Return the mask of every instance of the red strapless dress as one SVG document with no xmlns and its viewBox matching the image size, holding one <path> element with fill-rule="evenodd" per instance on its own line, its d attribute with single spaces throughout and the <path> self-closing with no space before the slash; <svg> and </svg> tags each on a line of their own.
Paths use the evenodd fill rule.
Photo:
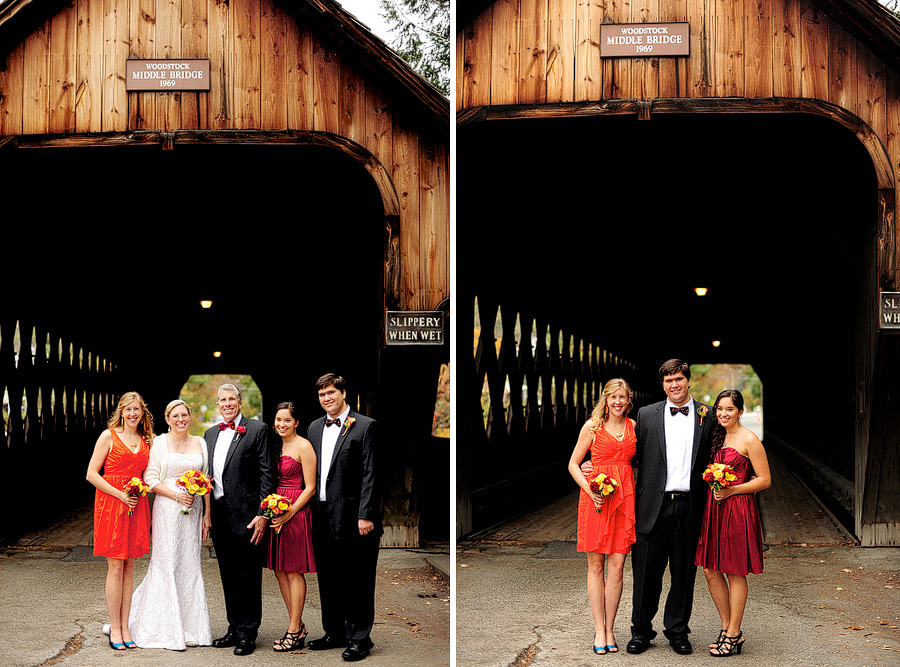
<svg viewBox="0 0 900 667">
<path fill-rule="evenodd" d="M 280 571 L 306 573 L 316 573 L 316 566 L 312 541 L 312 520 L 310 507 L 308 503 L 288 522 L 284 524 L 278 533 L 270 529 L 269 534 L 270 540 L 267 567 L 274 571 Z M 284 454 L 279 461 L 279 482 L 277 493 L 288 497 L 293 504 L 304 490 L 304 481 L 302 463 Z"/>
<path fill-rule="evenodd" d="M 762 543 L 761 527 L 755 494 L 736 494 L 717 504 L 710 489 L 708 495 L 694 564 L 726 574 L 760 574 L 763 570 Z M 736 475 L 735 484 L 744 483 L 754 474 L 749 460 L 732 448 L 723 447 L 715 455 L 714 462 L 732 466 Z"/>
<path fill-rule="evenodd" d="M 618 489 L 605 499 L 601 513 L 597 513 L 594 503 L 586 492 L 582 491 L 579 498 L 577 541 L 576 547 L 578 552 L 595 552 L 604 554 L 619 553 L 627 554 L 636 540 L 634 478 L 631 462 L 636 450 L 636 439 L 632 422 L 628 419 L 624 436 L 621 442 L 604 429 L 597 431 L 591 447 L 592 475 L 602 472 L 612 477 L 620 483 Z"/>
<path fill-rule="evenodd" d="M 141 497 L 132 515 L 128 516 L 128 506 L 97 488 L 95 495 L 94 524 L 94 555 L 121 559 L 141 557 L 151 551 L 150 512 L 148 497 Z M 115 488 L 120 489 L 134 476 L 143 477 L 149 458 L 149 445 L 143 439 L 137 454 L 133 453 L 121 440 L 114 430 L 110 429 L 113 445 L 104 463 L 102 476 Z"/>
</svg>

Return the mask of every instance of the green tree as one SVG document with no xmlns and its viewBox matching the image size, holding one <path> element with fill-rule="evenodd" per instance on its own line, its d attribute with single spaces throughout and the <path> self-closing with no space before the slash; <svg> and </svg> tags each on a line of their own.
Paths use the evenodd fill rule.
<svg viewBox="0 0 900 667">
<path fill-rule="evenodd" d="M 745 410 L 752 410 L 763 404 L 762 383 L 759 377 L 751 366 L 746 364 L 696 364 L 691 366 L 691 392 L 694 398 L 711 404 L 722 390 L 729 389 L 736 389 L 743 394 L 745 405 Z"/>
<path fill-rule="evenodd" d="M 219 386 L 226 383 L 234 384 L 241 389 L 243 396 L 241 412 L 245 417 L 252 418 L 260 415 L 262 408 L 262 399 L 260 390 L 250 375 L 213 374 L 203 375 L 192 375 L 185 384 L 180 393 L 180 398 L 189 404 L 192 411 L 191 432 L 196 435 L 201 435 L 211 424 L 215 423 L 218 417 L 218 412 L 216 406 L 216 392 Z"/>
<path fill-rule="evenodd" d="M 390 32 L 395 35 L 390 45 L 413 69 L 429 81 L 445 96 L 449 96 L 450 75 L 450 0 L 380 0 L 381 10 L 380 14 L 391 25 Z"/>
</svg>

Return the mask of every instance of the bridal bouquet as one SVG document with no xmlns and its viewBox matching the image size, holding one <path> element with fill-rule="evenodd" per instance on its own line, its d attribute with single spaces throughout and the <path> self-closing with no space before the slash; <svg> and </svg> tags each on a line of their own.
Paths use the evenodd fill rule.
<svg viewBox="0 0 900 667">
<path fill-rule="evenodd" d="M 591 491 L 606 497 L 614 493 L 619 485 L 618 481 L 604 473 L 601 472 L 588 481 Z M 597 513 L 602 512 L 602 505 L 596 508 Z"/>
<path fill-rule="evenodd" d="M 271 494 L 262 500 L 260 507 L 263 511 L 263 515 L 268 519 L 271 519 L 282 514 L 291 508 L 292 504 L 290 499 L 284 496 L 277 494 Z M 276 535 L 280 530 L 280 526 L 274 528 Z"/>
<path fill-rule="evenodd" d="M 139 497 L 146 496 L 149 490 L 149 488 L 140 477 L 135 476 L 128 480 L 123 487 L 123 489 L 128 496 L 135 497 Z M 134 508 L 129 508 L 128 515 L 131 516 L 134 512 Z"/>
<path fill-rule="evenodd" d="M 729 465 L 721 463 L 710 463 L 707 467 L 703 474 L 703 479 L 709 484 L 711 489 L 718 490 L 730 485 L 736 478 L 733 468 Z M 716 502 L 721 505 L 721 500 Z"/>
<path fill-rule="evenodd" d="M 184 472 L 176 481 L 176 485 L 184 489 L 185 492 L 191 495 L 198 495 L 203 496 L 210 492 L 212 487 L 212 480 L 201 471 L 196 469 L 191 469 Z M 188 516 L 190 509 L 181 508 L 181 513 Z"/>
</svg>

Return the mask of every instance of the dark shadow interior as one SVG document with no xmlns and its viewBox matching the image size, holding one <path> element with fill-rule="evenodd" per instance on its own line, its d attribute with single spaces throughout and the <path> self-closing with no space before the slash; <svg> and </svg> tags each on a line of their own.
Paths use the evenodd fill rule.
<svg viewBox="0 0 900 667">
<path fill-rule="evenodd" d="M 334 150 L 292 147 L 180 146 L 166 153 L 157 147 L 16 151 L 2 157 L 11 192 L 32 193 L 17 205 L 19 214 L 4 225 L 4 252 L 13 300 L 20 304 L 9 312 L 27 313 L 86 343 L 104 358 L 118 361 L 129 385 L 139 386 L 151 379 L 162 395 L 174 395 L 192 372 L 239 372 L 253 374 L 270 406 L 283 399 L 296 400 L 312 418 L 319 413 L 313 385 L 317 376 L 331 369 L 354 378 L 356 391 L 373 393 L 377 372 L 377 336 L 381 323 L 384 221 L 379 192 L 361 165 Z M 199 299 L 213 298 L 214 308 L 203 311 Z"/>
<path fill-rule="evenodd" d="M 877 188 L 871 159 L 855 135 L 828 119 L 802 114 L 756 115 L 710 114 L 655 115 L 648 122 L 625 116 L 476 122 L 458 129 L 457 291 L 463 308 L 470 308 L 475 296 L 548 317 L 641 367 L 655 401 L 665 397 L 655 379 L 656 368 L 670 356 L 693 363 L 752 363 L 765 384 L 766 431 L 797 447 L 849 480 L 854 476 L 855 333 L 860 297 L 875 286 L 867 270 L 874 252 Z M 572 442 L 546 443 L 546 450 L 564 477 Z M 499 453 L 488 450 L 475 453 L 474 469 L 480 470 Z M 800 406 L 827 406 L 828 419 L 814 418 Z M 692 289 L 700 282 L 710 289 L 707 297 L 697 297 Z M 480 394 L 481 382 L 470 385 Z"/>
</svg>

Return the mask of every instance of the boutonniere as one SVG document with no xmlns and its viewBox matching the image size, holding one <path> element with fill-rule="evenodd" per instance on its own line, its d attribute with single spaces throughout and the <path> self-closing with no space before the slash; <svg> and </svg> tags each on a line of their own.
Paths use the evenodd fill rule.
<svg viewBox="0 0 900 667">
<path fill-rule="evenodd" d="M 238 425 L 234 428 L 238 434 L 244 434 L 246 433 L 246 429 L 244 426 Z"/>
<path fill-rule="evenodd" d="M 708 415 L 708 409 L 706 405 L 702 405 L 698 408 L 697 413 L 700 419 L 700 425 L 702 426 L 704 418 Z"/>
<path fill-rule="evenodd" d="M 348 417 L 344 423 L 344 429 L 342 435 L 346 435 L 346 434 L 350 429 L 355 422 L 356 421 L 354 417 Z"/>
</svg>

